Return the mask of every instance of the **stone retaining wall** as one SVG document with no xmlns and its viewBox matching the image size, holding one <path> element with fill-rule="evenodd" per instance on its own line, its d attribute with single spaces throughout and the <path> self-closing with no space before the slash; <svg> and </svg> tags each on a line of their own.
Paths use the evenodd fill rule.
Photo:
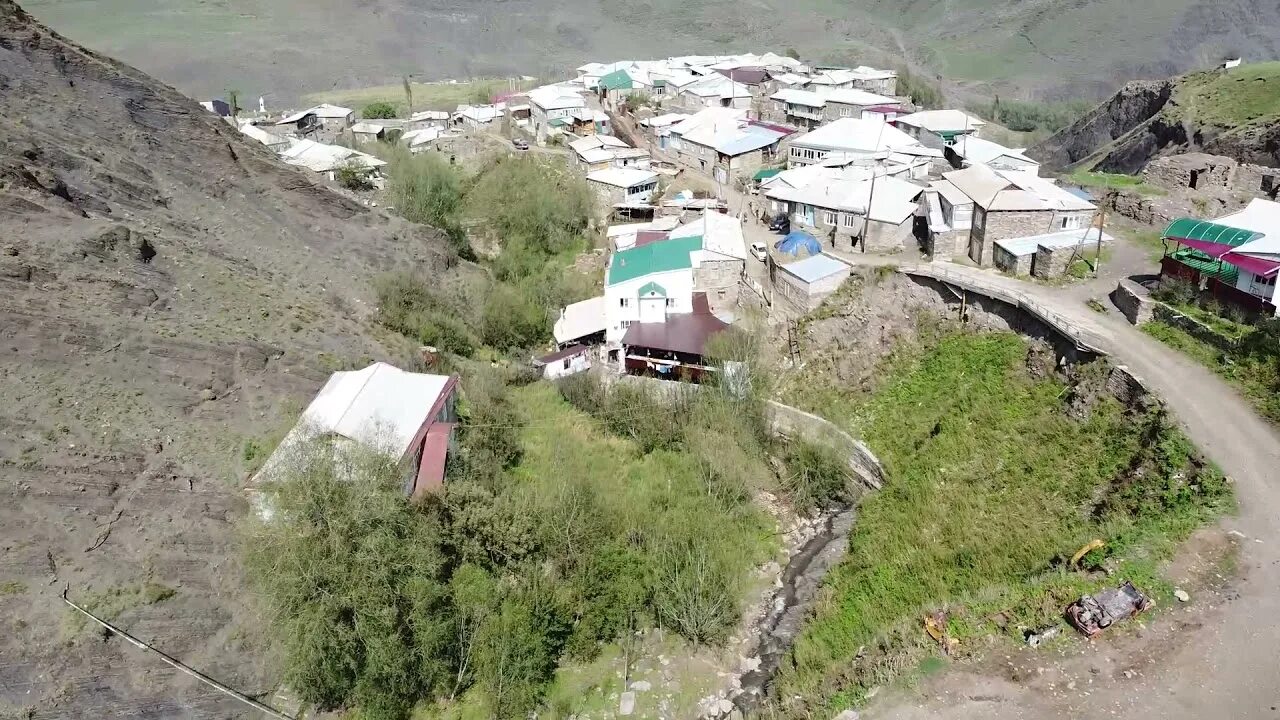
<svg viewBox="0 0 1280 720">
<path fill-rule="evenodd" d="M 1110 297 L 1115 305 L 1132 325 L 1140 325 L 1153 319 L 1156 303 L 1142 286 L 1128 279 L 1121 279 Z"/>
</svg>

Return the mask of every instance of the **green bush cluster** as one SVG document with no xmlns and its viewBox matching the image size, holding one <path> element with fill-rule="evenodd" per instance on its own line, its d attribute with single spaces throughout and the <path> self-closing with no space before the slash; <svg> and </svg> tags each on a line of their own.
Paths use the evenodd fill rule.
<svg viewBox="0 0 1280 720">
<path fill-rule="evenodd" d="M 1048 103 L 1025 101 L 1002 101 L 997 95 L 990 104 L 982 106 L 976 110 L 981 115 L 1005 126 L 1011 130 L 1022 132 L 1044 131 L 1055 132 L 1064 128 L 1074 122 L 1088 112 L 1094 104 L 1088 101 L 1076 101 Z"/>
<path fill-rule="evenodd" d="M 466 228 L 492 236 L 500 250 L 488 263 L 493 282 L 479 297 L 479 312 L 473 313 L 467 308 L 422 307 L 419 320 L 453 340 L 461 336 L 446 317 L 471 317 L 476 331 L 464 333 L 472 340 L 468 349 L 450 351 L 468 355 L 478 342 L 503 352 L 538 346 L 548 341 L 555 310 L 583 295 L 585 288 L 564 275 L 563 268 L 572 256 L 586 248 L 586 234 L 592 219 L 593 201 L 583 179 L 541 158 L 527 156 L 497 160 L 469 179 L 435 153 L 412 155 L 402 150 L 390 152 L 390 189 L 394 206 L 405 218 L 442 228 L 463 258 L 476 259 Z M 416 326 L 397 324 L 394 329 L 420 339 Z"/>
<path fill-rule="evenodd" d="M 897 90 L 898 94 L 909 97 L 914 104 L 924 109 L 938 109 L 943 106 L 945 98 L 940 85 L 923 77 L 915 74 L 905 67 L 898 69 Z"/>
<path fill-rule="evenodd" d="M 397 117 L 398 113 L 396 106 L 393 103 L 385 101 L 378 101 L 366 105 L 361 112 L 362 118 L 367 119 L 393 119 Z"/>
</svg>

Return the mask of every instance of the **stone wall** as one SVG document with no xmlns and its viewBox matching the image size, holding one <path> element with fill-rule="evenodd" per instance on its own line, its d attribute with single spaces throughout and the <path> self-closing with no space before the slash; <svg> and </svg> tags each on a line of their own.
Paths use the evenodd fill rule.
<svg viewBox="0 0 1280 720">
<path fill-rule="evenodd" d="M 880 490 L 885 480 L 885 473 L 878 459 L 865 445 L 828 420 L 787 405 L 769 400 L 765 409 L 770 428 L 775 434 L 785 438 L 802 437 L 811 442 L 822 444 L 835 449 L 847 457 L 850 468 L 865 490 Z"/>
<path fill-rule="evenodd" d="M 1035 253 L 1031 271 L 1034 276 L 1044 279 L 1058 278 L 1066 274 L 1072 260 L 1076 255 L 1079 248 L 1075 246 L 1054 248 L 1039 244 Z"/>
<path fill-rule="evenodd" d="M 896 225 L 886 222 L 872 221 L 868 223 L 868 229 L 865 250 L 869 252 L 886 253 L 893 253 L 900 252 L 915 244 L 913 233 L 913 226 L 914 216 L 909 216 L 901 223 Z"/>
<path fill-rule="evenodd" d="M 967 255 L 970 237 L 970 229 L 955 230 L 939 233 L 931 233 L 925 249 L 928 255 L 935 260 L 952 258 Z"/>
<path fill-rule="evenodd" d="M 1153 319 L 1154 310 L 1157 303 L 1151 299 L 1145 288 L 1133 281 L 1126 279 L 1121 279 L 1118 283 L 1116 288 L 1111 294 L 1111 300 L 1131 324 L 1140 325 Z"/>
<path fill-rule="evenodd" d="M 1153 319 L 1178 328 L 1192 336 L 1223 351 L 1231 351 L 1237 349 L 1238 341 L 1222 334 L 1196 319 L 1183 314 L 1162 302 L 1154 301 Z"/>
</svg>

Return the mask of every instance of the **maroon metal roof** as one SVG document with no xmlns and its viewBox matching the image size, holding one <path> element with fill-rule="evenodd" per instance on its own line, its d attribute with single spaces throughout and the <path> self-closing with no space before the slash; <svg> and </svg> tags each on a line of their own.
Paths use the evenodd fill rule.
<svg viewBox="0 0 1280 720">
<path fill-rule="evenodd" d="M 888 104 L 872 106 L 864 108 L 865 111 L 872 111 L 882 113 L 893 113 L 902 112 L 901 105 L 897 104 L 890 105 Z"/>
<path fill-rule="evenodd" d="M 589 348 L 583 345 L 576 344 L 539 358 L 535 361 L 537 364 L 546 365 L 586 352 Z"/>
<path fill-rule="evenodd" d="M 418 498 L 441 487 L 444 482 L 445 467 L 450 441 L 455 423 L 432 423 L 424 441 L 420 461 L 411 495 Z"/>
<path fill-rule="evenodd" d="M 725 330 L 730 326 L 711 314 L 694 313 L 668 316 L 665 323 L 635 323 L 628 329 L 622 341 L 623 346 L 640 347 L 703 356 L 705 351 L 706 342 L 717 333 Z"/>
<path fill-rule="evenodd" d="M 705 292 L 700 293 L 694 293 L 692 296 L 692 306 L 694 314 L 702 314 L 706 315 L 711 313 L 708 300 Z"/>
<path fill-rule="evenodd" d="M 748 124 L 761 127 L 780 133 L 791 134 L 798 132 L 798 129 L 790 126 L 758 120 L 751 120 Z"/>
<path fill-rule="evenodd" d="M 716 72 L 734 81 L 748 85 L 758 85 L 768 80 L 770 76 L 766 69 L 759 67 L 741 67 L 730 69 L 717 69 Z"/>
<path fill-rule="evenodd" d="M 635 242 L 635 247 L 640 247 L 655 242 L 667 240 L 669 236 L 669 232 L 665 231 L 645 230 L 637 231 Z"/>
</svg>

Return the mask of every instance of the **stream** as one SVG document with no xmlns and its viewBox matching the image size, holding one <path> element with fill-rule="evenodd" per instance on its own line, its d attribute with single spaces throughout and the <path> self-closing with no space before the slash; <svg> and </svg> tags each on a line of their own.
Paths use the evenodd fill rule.
<svg viewBox="0 0 1280 720">
<path fill-rule="evenodd" d="M 740 676 L 741 693 L 732 699 L 736 710 L 745 715 L 759 706 L 783 658 L 800 632 L 822 581 L 829 570 L 844 557 L 856 513 L 856 501 L 827 515 L 817 533 L 803 544 L 790 558 L 781 576 L 782 585 L 774 595 L 772 606 L 757 626 L 759 635 L 753 655 L 761 660 L 758 667 Z"/>
</svg>

